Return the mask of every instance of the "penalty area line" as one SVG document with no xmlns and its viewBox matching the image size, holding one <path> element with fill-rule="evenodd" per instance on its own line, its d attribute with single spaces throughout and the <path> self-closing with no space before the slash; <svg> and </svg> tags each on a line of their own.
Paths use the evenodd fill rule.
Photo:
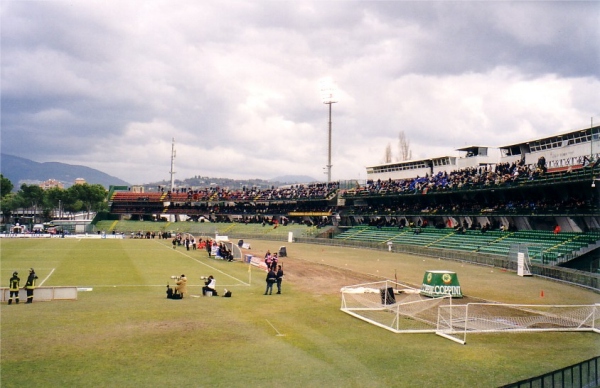
<svg viewBox="0 0 600 388">
<path fill-rule="evenodd" d="M 268 324 L 275 330 L 277 334 L 276 336 L 285 336 L 285 334 L 281 334 L 269 320 L 265 319 Z"/>
<path fill-rule="evenodd" d="M 52 268 L 52 269 L 48 275 L 40 282 L 39 286 L 42 286 L 48 278 L 52 275 L 55 270 L 55 268 Z"/>
</svg>

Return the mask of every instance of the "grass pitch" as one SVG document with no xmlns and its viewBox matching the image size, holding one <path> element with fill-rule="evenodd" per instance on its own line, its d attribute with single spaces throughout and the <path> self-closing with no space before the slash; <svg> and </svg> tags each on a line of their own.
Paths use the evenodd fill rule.
<svg viewBox="0 0 600 388">
<path fill-rule="evenodd" d="M 395 334 L 360 321 L 340 312 L 340 294 L 323 290 L 295 272 L 300 267 L 313 266 L 326 277 L 326 265 L 392 279 L 397 272 L 398 281 L 419 284 L 425 270 L 444 269 L 457 271 L 464 294 L 510 303 L 589 304 L 600 301 L 598 294 L 539 278 L 525 278 L 488 268 L 382 252 L 298 244 L 288 245 L 288 257 L 283 260 L 286 276 L 283 295 L 264 296 L 265 273 L 241 263 L 228 263 L 207 258 L 206 251 L 172 250 L 169 240 L 84 240 L 68 239 L 1 240 L 1 285 L 6 287 L 13 270 L 19 271 L 23 284 L 29 267 L 34 267 L 43 285 L 89 287 L 94 291 L 78 293 L 78 301 L 58 301 L 1 306 L 1 387 L 159 387 L 175 385 L 225 387 L 409 387 L 420 386 L 493 387 L 568 366 L 599 354 L 600 336 L 590 333 L 479 334 L 470 336 L 468 345 L 462 346 L 434 335 L 413 335 Z M 171 276 L 187 274 L 190 295 L 201 295 L 202 276 L 215 275 L 219 292 L 226 288 L 233 291 L 233 298 L 191 296 L 179 301 L 165 299 L 165 287 Z M 252 250 L 257 256 L 280 247 L 278 242 L 252 241 Z M 347 280 L 339 278 L 330 280 L 335 286 Z"/>
</svg>

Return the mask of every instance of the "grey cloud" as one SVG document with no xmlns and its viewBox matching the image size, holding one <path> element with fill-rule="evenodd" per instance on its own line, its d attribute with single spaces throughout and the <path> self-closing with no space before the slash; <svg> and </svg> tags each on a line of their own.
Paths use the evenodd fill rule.
<svg viewBox="0 0 600 388">
<path fill-rule="evenodd" d="M 388 142 L 395 144 L 399 130 L 405 130 L 418 152 L 440 146 L 458 147 L 465 142 L 504 142 L 507 136 L 519 136 L 518 128 L 531 127 L 534 133 L 553 132 L 596 109 L 592 100 L 598 84 L 598 4 L 591 2 L 564 3 L 478 2 L 268 2 L 236 1 L 180 2 L 176 7 L 167 2 L 131 2 L 81 3 L 8 1 L 2 8 L 2 151 L 41 161 L 66 161 L 86 164 L 131 181 L 165 178 L 172 136 L 177 139 L 179 178 L 186 174 L 261 177 L 299 173 L 321 176 L 326 160 L 327 106 L 320 102 L 318 80 L 329 75 L 339 86 L 340 102 L 333 106 L 334 177 L 364 175 L 364 166 L 378 163 Z M 508 86 L 523 83 L 534 99 L 543 89 L 562 91 L 525 110 Z M 551 115 L 558 100 L 565 107 Z M 569 87 L 578 90 L 568 98 Z"/>
</svg>

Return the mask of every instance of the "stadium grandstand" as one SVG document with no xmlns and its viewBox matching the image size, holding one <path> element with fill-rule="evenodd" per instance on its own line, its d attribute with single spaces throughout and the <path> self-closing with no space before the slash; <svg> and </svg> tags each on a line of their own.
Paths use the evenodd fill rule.
<svg viewBox="0 0 600 388">
<path fill-rule="evenodd" d="M 533 265 L 552 269 L 567 267 L 599 274 L 600 220 L 600 165 L 600 125 L 539 139 L 497 147 L 471 146 L 458 149 L 458 155 L 390 163 L 367 167 L 367 179 L 324 183 L 317 182 L 264 189 L 249 187 L 234 189 L 220 187 L 158 188 L 146 191 L 142 188 L 112 187 L 109 193 L 110 214 L 113 219 L 124 219 L 173 222 L 182 221 L 287 227 L 293 226 L 296 238 L 311 236 L 330 240 L 330 243 L 353 244 L 381 249 L 405 250 L 423 254 L 477 261 L 487 256 L 485 263 L 495 263 L 495 257 L 511 258 L 511 251 L 526 246 Z M 596 276 L 589 281 L 594 289 L 599 287 Z"/>
</svg>

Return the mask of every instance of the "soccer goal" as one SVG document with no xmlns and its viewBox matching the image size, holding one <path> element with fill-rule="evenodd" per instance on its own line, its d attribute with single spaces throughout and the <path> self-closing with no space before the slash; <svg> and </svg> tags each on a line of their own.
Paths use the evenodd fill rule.
<svg viewBox="0 0 600 388">
<path fill-rule="evenodd" d="M 449 295 L 436 298 L 422 295 L 419 290 L 393 281 L 375 282 L 343 287 L 341 311 L 369 323 L 396 333 L 434 333 L 461 344 L 466 344 L 467 333 L 500 333 L 562 331 L 589 331 L 600 333 L 600 304 L 590 305 L 530 305 L 491 303 L 478 303 L 456 304 L 456 300 Z"/>
<path fill-rule="evenodd" d="M 392 281 L 381 281 L 344 287 L 341 289 L 342 297 L 342 303 L 341 310 L 346 313 L 357 318 L 396 333 L 435 333 L 439 306 L 452 304 L 452 298 L 448 296 L 437 298 L 433 298 L 421 295 L 420 290 Z"/>
<path fill-rule="evenodd" d="M 465 345 L 467 333 L 514 333 L 560 331 L 592 331 L 600 334 L 600 304 L 590 305 L 531 305 L 488 303 L 471 303 L 464 305 L 454 305 L 440 306 L 438 310 L 438 318 L 436 334 Z"/>
</svg>

